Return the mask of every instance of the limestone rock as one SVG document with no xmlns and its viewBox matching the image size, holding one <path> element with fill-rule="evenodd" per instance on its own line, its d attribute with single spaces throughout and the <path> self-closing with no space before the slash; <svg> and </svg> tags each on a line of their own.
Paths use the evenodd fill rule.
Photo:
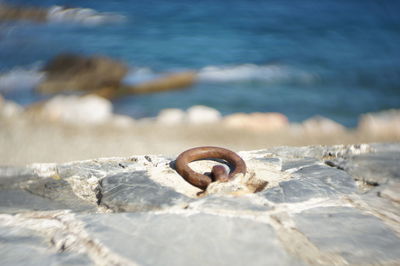
<svg viewBox="0 0 400 266">
<path fill-rule="evenodd" d="M 118 160 L 113 160 L 108 158 L 85 161 L 80 161 L 57 165 L 55 171 L 61 178 L 71 178 L 77 176 L 87 179 L 93 178 L 100 179 L 114 173 L 118 173 L 128 171 L 144 171 L 144 163 L 140 162 L 137 157 L 129 157 Z"/>
<path fill-rule="evenodd" d="M 35 180 L 40 177 L 38 177 L 34 170 L 26 167 L 1 166 L 0 169 L 0 188 L 15 188 L 18 183 Z"/>
<path fill-rule="evenodd" d="M 72 190 L 69 183 L 62 179 L 57 179 L 53 177 L 46 177 L 37 175 L 34 171 L 28 169 L 12 168 L 6 168 L 2 167 L 0 170 L 0 212 L 9 213 L 17 213 L 23 211 L 30 211 L 34 210 L 41 211 L 54 210 L 69 209 L 77 212 L 82 211 L 93 210 L 96 206 L 79 198 Z"/>
<path fill-rule="evenodd" d="M 24 191 L 29 192 L 33 195 L 41 196 L 46 199 L 51 200 L 52 204 L 57 204 L 60 206 L 59 209 L 70 209 L 76 212 L 83 211 L 94 210 L 96 207 L 93 202 L 89 202 L 76 195 L 72 188 L 70 183 L 65 180 L 61 179 L 49 178 L 42 178 L 34 182 L 30 182 L 27 184 L 23 185 Z"/>
<path fill-rule="evenodd" d="M 324 117 L 318 116 L 308 119 L 301 124 L 301 128 L 304 132 L 304 133 L 312 135 L 318 135 L 322 134 L 327 135 L 334 135 L 344 133 L 347 129 L 342 125 L 334 121 Z"/>
<path fill-rule="evenodd" d="M 371 113 L 362 115 L 359 121 L 357 130 L 360 132 L 373 135 L 384 136 L 400 136 L 400 110 L 393 109 L 393 110 L 384 111 L 376 113 Z"/>
<path fill-rule="evenodd" d="M 312 158 L 322 160 L 329 158 L 347 158 L 353 156 L 370 153 L 377 148 L 372 145 L 366 144 L 358 144 L 356 145 L 345 145 L 323 146 L 325 145 L 312 146 L 294 147 L 282 146 L 269 148 L 268 150 L 262 150 L 258 151 L 258 154 L 266 154 L 269 156 L 274 156 L 282 158 L 282 161 L 284 161 L 296 159 L 300 160 L 307 159 L 307 160 Z M 388 147 L 383 147 L 385 151 L 393 147 L 395 152 L 400 150 L 400 145 L 398 148 L 395 144 L 393 145 L 388 145 Z"/>
<path fill-rule="evenodd" d="M 157 117 L 157 123 L 159 123 L 165 125 L 177 125 L 185 123 L 186 113 L 180 109 L 173 108 L 169 109 L 165 109 L 160 112 Z"/>
<path fill-rule="evenodd" d="M 317 165 L 313 165 L 311 166 L 307 166 L 293 173 L 291 180 L 280 182 L 278 187 L 265 190 L 262 194 L 269 200 L 276 202 L 297 202 L 304 201 L 316 198 L 328 198 L 337 197 L 344 194 L 350 194 L 356 192 L 356 186 L 354 180 L 344 171 L 325 166 Z"/>
<path fill-rule="evenodd" d="M 238 114 L 233 114 L 225 117 L 223 122 L 227 127 L 243 129 L 247 129 L 255 131 L 266 132 L 281 130 L 288 126 L 288 121 L 287 117 L 282 114 L 278 113 L 250 113 L 252 114 L 236 113 Z"/>
<path fill-rule="evenodd" d="M 283 171 L 294 172 L 306 167 L 314 165 L 318 163 L 318 160 L 314 158 L 305 157 L 302 159 L 288 159 L 284 160 L 282 164 L 282 168 L 281 168 Z"/>
<path fill-rule="evenodd" d="M 231 265 L 298 265 L 293 257 L 284 250 L 276 234 L 271 226 L 246 219 L 199 213 L 186 216 L 174 214 L 127 213 L 125 214 L 112 214 L 104 216 L 85 216 L 81 218 L 86 223 L 88 232 L 102 243 L 110 247 L 112 252 L 143 265 L 218 265 L 222 264 Z"/>
<path fill-rule="evenodd" d="M 186 117 L 187 123 L 194 125 L 209 124 L 220 122 L 221 118 L 221 114 L 215 109 L 205 106 L 197 105 L 199 106 L 194 106 L 190 107 L 187 111 L 187 119 Z"/>
<path fill-rule="evenodd" d="M 109 176 L 103 179 L 101 187 L 101 196 L 100 203 L 115 211 L 144 211 L 162 209 L 162 208 L 180 204 L 184 204 L 189 201 L 189 199 L 169 188 L 160 185 L 152 181 L 144 171 L 138 171 L 131 173 L 128 172 Z"/>
<path fill-rule="evenodd" d="M 221 119 L 221 115 L 220 112 L 213 108 L 200 105 L 196 105 L 198 106 L 193 106 L 187 109 L 186 112 L 182 110 L 173 108 L 174 109 L 168 109 L 162 110 L 159 114 L 156 119 L 158 123 L 166 125 L 184 125 L 182 124 L 198 125 L 218 123 Z"/>
<path fill-rule="evenodd" d="M 15 117 L 19 115 L 24 111 L 23 107 L 11 101 L 9 101 L 5 100 L 0 94 L 0 117 L 9 118 Z"/>
<path fill-rule="evenodd" d="M 397 183 L 389 185 L 380 192 L 380 196 L 396 202 L 399 203 L 400 203 L 400 183 Z"/>
<path fill-rule="evenodd" d="M 272 209 L 272 206 L 265 202 L 259 201 L 257 199 L 250 196 L 246 197 L 241 197 L 237 196 L 227 195 L 218 196 L 214 194 L 203 198 L 193 202 L 189 204 L 188 208 L 196 210 L 209 211 L 211 210 L 220 213 L 225 213 L 229 214 L 241 211 L 246 212 L 259 212 L 261 213 Z"/>
<path fill-rule="evenodd" d="M 0 167 L 0 265 L 41 265 L 45 264 L 66 265 L 263 265 L 400 265 L 400 216 L 398 163 L 400 154 L 400 143 L 379 144 L 294 147 L 276 147 L 263 150 L 239 152 L 247 165 L 247 174 L 225 184 L 214 182 L 209 185 L 219 192 L 211 195 L 211 188 L 203 193 L 184 181 L 173 168 L 173 158 L 149 155 L 120 158 L 106 158 L 58 164 L 36 164 L 23 167 Z M 245 185 L 253 179 L 268 182 L 267 186 L 257 190 L 245 190 L 235 193 L 228 189 L 238 184 Z M 205 160 L 191 163 L 193 170 L 202 173 L 210 170 L 215 161 Z M 365 188 L 362 181 L 377 182 Z"/>
<path fill-rule="evenodd" d="M 40 108 L 40 114 L 44 117 L 53 121 L 59 121 L 72 124 L 79 124 L 83 125 L 88 124 L 92 125 L 105 123 L 112 118 L 112 103 L 101 97 L 93 95 L 89 95 L 81 97 L 77 96 L 61 96 L 61 95 L 53 98 L 44 103 Z"/>
<path fill-rule="evenodd" d="M 0 261 L 2 265 L 83 265 L 90 264 L 91 261 L 86 254 L 79 254 L 72 252 L 61 250 L 63 249 L 58 250 L 51 248 L 50 243 L 47 242 L 47 239 L 40 234 L 42 232 L 36 232 L 33 230 L 26 229 L 21 227 L 17 229 L 11 224 L 4 226 L 3 224 L 7 222 L 5 217 L 0 214 L 0 232 L 1 240 Z"/>
<path fill-rule="evenodd" d="M 132 117 L 124 115 L 120 115 L 114 114 L 110 122 L 115 126 L 117 127 L 124 128 L 128 128 L 135 124 L 135 120 Z"/>
<path fill-rule="evenodd" d="M 400 253 L 397 252 L 400 245 L 400 238 L 390 228 L 377 218 L 363 213 L 353 208 L 343 207 L 322 207 L 308 210 L 297 214 L 294 219 L 299 230 L 305 234 L 313 243 L 323 251 L 337 253 L 344 257 L 349 263 L 356 264 L 369 264 L 389 262 L 389 263 L 400 259 Z"/>
<path fill-rule="evenodd" d="M 353 178 L 357 180 L 361 180 L 369 184 L 374 185 L 384 184 L 388 183 L 392 183 L 400 181 L 400 164 L 398 163 L 400 160 L 400 153 L 397 151 L 378 151 L 364 154 L 351 156 L 345 160 L 341 159 L 334 160 L 335 166 L 343 169 L 353 176 Z"/>
<path fill-rule="evenodd" d="M 17 189 L 10 189 L 4 190 L 3 188 L 0 192 L 0 213 L 19 213 L 25 211 L 30 211 L 35 210 L 39 211 L 64 209 L 68 207 L 67 206 L 42 197 L 34 195 L 31 193 L 23 190 Z"/>
</svg>

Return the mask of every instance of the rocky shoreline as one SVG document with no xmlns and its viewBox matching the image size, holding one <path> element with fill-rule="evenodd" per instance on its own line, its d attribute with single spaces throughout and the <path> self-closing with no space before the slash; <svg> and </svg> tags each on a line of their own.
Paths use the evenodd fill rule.
<svg viewBox="0 0 400 266">
<path fill-rule="evenodd" d="M 11 101 L 5 100 L 0 94 L 0 118 L 7 119 L 25 118 L 76 126 L 84 126 L 107 125 L 111 123 L 122 126 L 128 126 L 136 124 L 157 124 L 165 126 L 193 126 L 216 125 L 225 127 L 229 129 L 241 129 L 256 132 L 270 132 L 288 130 L 298 133 L 303 132 L 311 134 L 336 134 L 351 130 L 363 133 L 370 133 L 376 135 L 391 135 L 395 137 L 400 135 L 400 110 L 394 109 L 373 113 L 367 113 L 361 116 L 356 129 L 350 129 L 328 118 L 317 116 L 312 117 L 300 123 L 291 123 L 284 114 L 271 112 L 239 113 L 223 116 L 217 109 L 201 105 L 192 106 L 186 110 L 174 108 L 161 110 L 157 116 L 136 119 L 132 117 L 113 113 L 113 107 L 111 101 L 96 95 L 87 95 L 83 96 L 71 95 L 58 95 L 44 102 L 36 103 L 25 108 Z"/>
<path fill-rule="evenodd" d="M 34 164 L 18 167 L 0 167 L 0 227 L 1 235 L 0 264 L 5 265 L 27 264 L 32 265 L 47 264 L 80 265 L 84 264 L 103 265 L 225 265 L 396 265 L 400 263 L 400 197 L 399 174 L 400 144 L 394 143 L 351 145 L 295 147 L 279 147 L 238 153 L 247 163 L 247 174 L 227 183 L 212 183 L 205 193 L 185 182 L 171 167 L 174 157 L 148 155 L 98 159 L 57 164 Z M 202 161 L 192 164 L 193 169 L 199 172 L 209 171 L 215 161 Z M 265 187 L 254 193 L 256 183 L 263 183 Z"/>
<path fill-rule="evenodd" d="M 127 156 L 133 153 L 140 154 L 176 154 L 185 149 L 195 146 L 210 145 L 223 146 L 235 150 L 259 149 L 282 145 L 296 146 L 321 144 L 325 145 L 400 141 L 399 111 L 395 110 L 372 114 L 364 114 L 357 128 L 349 129 L 333 121 L 320 117 L 312 118 L 301 123 L 291 123 L 283 114 L 271 113 L 221 115 L 217 110 L 202 106 L 193 107 L 187 110 L 170 109 L 162 111 L 157 117 L 137 119 L 113 113 L 111 102 L 98 96 L 56 96 L 48 101 L 25 108 L 7 100 L 0 98 L 0 165 L 20 165 L 37 162 L 62 162 L 102 157 Z"/>
</svg>

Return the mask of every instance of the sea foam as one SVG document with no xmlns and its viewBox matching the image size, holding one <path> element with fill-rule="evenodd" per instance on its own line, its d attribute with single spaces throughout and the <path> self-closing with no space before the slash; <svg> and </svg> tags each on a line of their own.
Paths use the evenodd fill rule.
<svg viewBox="0 0 400 266">
<path fill-rule="evenodd" d="M 105 13 L 99 12 L 89 8 L 67 8 L 60 6 L 54 6 L 49 9 L 47 16 L 48 21 L 53 22 L 58 22 L 56 23 L 65 22 L 76 23 L 85 25 L 92 26 L 108 23 L 119 22 L 124 21 L 125 17 L 121 15 L 113 13 Z"/>
<path fill-rule="evenodd" d="M 286 66 L 272 65 L 241 64 L 243 65 L 229 66 L 208 66 L 197 70 L 198 82 L 215 83 L 243 82 L 254 81 L 266 83 L 287 83 L 292 82 L 306 84 L 312 83 L 317 79 L 317 74 L 299 70 Z M 125 84 L 136 84 L 148 81 L 161 76 L 161 73 L 157 73 L 152 69 L 145 67 L 138 67 L 130 70 L 123 81 Z"/>
<path fill-rule="evenodd" d="M 151 69 L 147 67 L 135 67 L 131 69 L 130 69 L 126 76 L 125 77 L 122 82 L 125 84 L 133 85 L 138 84 L 152 80 L 160 76 L 160 75 L 156 73 Z"/>
<path fill-rule="evenodd" d="M 231 66 L 208 66 L 201 69 L 198 71 L 199 81 L 208 82 L 236 82 L 257 81 L 269 83 L 294 82 L 309 83 L 313 81 L 316 75 L 307 72 L 291 68 L 292 67 L 277 65 L 266 65 L 244 64 L 241 65 Z"/>
<path fill-rule="evenodd" d="M 0 73 L 0 92 L 6 92 L 16 90 L 29 90 L 37 86 L 45 77 L 45 73 L 40 71 L 36 68 L 30 69 L 16 68 L 7 72 Z"/>
</svg>

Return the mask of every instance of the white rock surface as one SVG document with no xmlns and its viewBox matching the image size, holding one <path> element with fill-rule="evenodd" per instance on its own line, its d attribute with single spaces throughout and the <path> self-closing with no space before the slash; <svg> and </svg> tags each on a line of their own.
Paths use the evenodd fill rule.
<svg viewBox="0 0 400 266">
<path fill-rule="evenodd" d="M 186 115 L 184 111 L 180 109 L 174 108 L 168 108 L 170 109 L 165 109 L 161 111 L 157 117 L 156 122 L 165 125 L 174 125 L 183 124 L 185 120 Z"/>
<path fill-rule="evenodd" d="M 187 118 L 186 116 L 187 123 L 194 125 L 209 124 L 216 123 L 220 121 L 221 120 L 221 116 L 220 112 L 213 108 L 205 106 L 199 105 L 195 106 L 191 106 L 187 111 Z"/>
<path fill-rule="evenodd" d="M 113 115 L 112 121 L 111 121 L 113 125 L 117 126 L 118 127 L 124 128 L 128 128 L 133 125 L 135 124 L 135 120 L 129 116 L 123 115 Z"/>
<path fill-rule="evenodd" d="M 301 125 L 302 131 L 303 129 L 306 134 L 311 134 L 311 135 L 315 134 L 318 135 L 320 134 L 331 135 L 343 133 L 346 131 L 346 128 L 342 125 L 330 119 L 320 116 L 316 116 L 311 118 L 304 121 Z"/>
<path fill-rule="evenodd" d="M 369 113 L 361 116 L 358 126 L 358 130 L 364 133 L 368 133 L 374 135 L 395 135 L 400 136 L 400 110 L 389 110 L 376 113 Z"/>
<path fill-rule="evenodd" d="M 280 113 L 252 113 L 248 114 L 242 113 L 237 113 L 225 117 L 223 121 L 226 126 L 228 127 L 242 129 L 247 129 L 255 131 L 267 132 L 281 130 L 288 126 L 288 118 L 284 115 Z"/>
<path fill-rule="evenodd" d="M 213 182 L 204 193 L 187 183 L 174 169 L 173 158 L 152 155 L 106 158 L 58 164 L 37 164 L 24 167 L 0 167 L 0 265 L 234 265 L 400 265 L 399 169 L 400 143 L 385 144 L 289 147 L 279 147 L 238 153 L 247 163 L 247 172 L 226 183 Z M 216 162 L 212 160 L 201 160 L 190 165 L 195 172 L 207 173 Z M 378 184 L 361 190 L 361 183 L 355 180 Z M 242 189 L 242 186 L 258 187 L 255 189 Z"/>
<path fill-rule="evenodd" d="M 2 116 L 6 118 L 10 118 L 18 115 L 24 111 L 23 107 L 13 102 L 5 100 L 0 94 L 0 116 Z"/>
<path fill-rule="evenodd" d="M 75 124 L 101 124 L 107 122 L 112 116 L 112 106 L 111 102 L 101 97 L 93 95 L 88 95 L 83 97 L 75 96 L 57 96 L 45 103 L 41 110 L 43 115 L 52 120 Z"/>
</svg>

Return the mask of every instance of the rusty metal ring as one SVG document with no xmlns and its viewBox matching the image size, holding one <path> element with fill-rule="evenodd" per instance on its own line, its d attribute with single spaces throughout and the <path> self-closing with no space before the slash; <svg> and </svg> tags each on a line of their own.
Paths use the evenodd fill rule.
<svg viewBox="0 0 400 266">
<path fill-rule="evenodd" d="M 205 190 L 211 182 L 213 182 L 212 178 L 206 175 L 197 173 L 191 169 L 188 165 L 191 162 L 202 159 L 222 159 L 227 161 L 234 168 L 228 175 L 222 171 L 225 171 L 222 166 L 214 166 L 212 172 L 216 175 L 222 176 L 227 175 L 226 179 L 221 178 L 220 181 L 227 181 L 228 179 L 232 179 L 235 175 L 240 173 L 245 174 L 246 172 L 246 165 L 242 158 L 238 155 L 232 151 L 223 148 L 210 146 L 203 147 L 199 147 L 190 149 L 180 154 L 177 158 L 175 162 L 176 171 L 188 182 L 193 185 L 201 189 Z"/>
</svg>

